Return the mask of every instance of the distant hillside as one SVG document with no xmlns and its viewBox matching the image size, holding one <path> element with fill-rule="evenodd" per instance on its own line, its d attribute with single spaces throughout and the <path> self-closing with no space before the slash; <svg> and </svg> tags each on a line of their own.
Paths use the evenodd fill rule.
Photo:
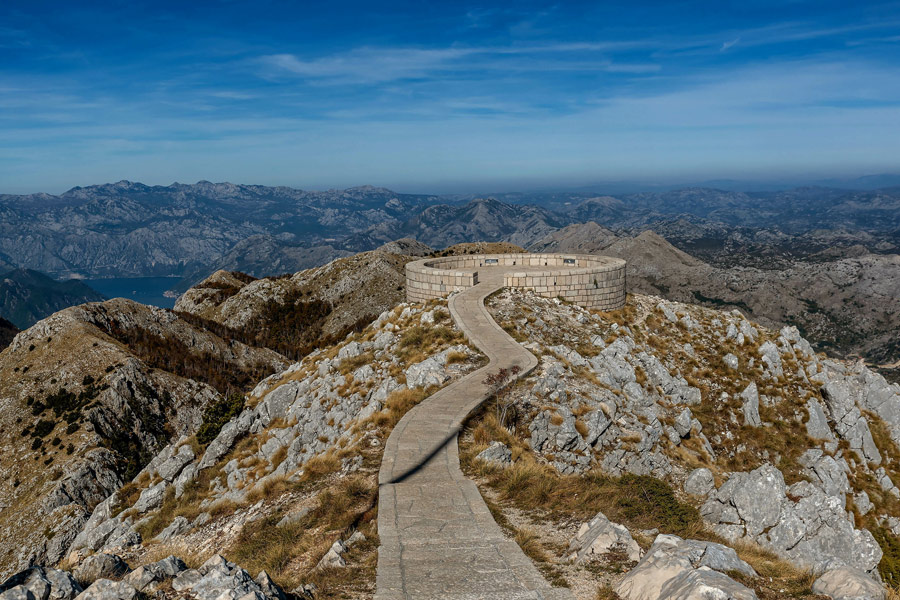
<svg viewBox="0 0 900 600">
<path fill-rule="evenodd" d="M 808 261 L 787 261 L 783 268 L 769 269 L 741 266 L 722 268 L 710 265 L 677 248 L 653 231 L 646 231 L 637 236 L 617 235 L 595 223 L 568 226 L 531 245 L 530 251 L 599 253 L 627 259 L 628 290 L 633 293 L 654 294 L 672 300 L 717 307 L 728 306 L 740 309 L 753 318 L 767 325 L 784 324 L 796 325 L 818 348 L 843 356 L 860 354 L 879 364 L 900 360 L 895 334 L 900 327 L 900 300 L 896 292 L 900 287 L 900 256 L 871 254 L 860 248 Z"/>
<path fill-rule="evenodd" d="M 365 250 L 403 236 L 414 238 L 434 248 L 444 248 L 451 245 L 479 240 L 490 242 L 503 241 L 525 246 L 565 224 L 565 220 L 548 210 L 534 206 L 511 205 L 489 198 L 474 200 L 464 205 L 440 204 L 427 207 L 414 217 L 399 225 L 389 222 L 377 224 L 362 232 L 352 236 L 345 243 L 350 250 Z"/>
<path fill-rule="evenodd" d="M 17 269 L 2 275 L 0 282 L 0 314 L 22 330 L 38 321 L 62 309 L 79 304 L 104 300 L 103 296 L 85 284 L 77 280 L 57 281 L 39 272 L 27 269 Z"/>
<path fill-rule="evenodd" d="M 19 331 L 18 328 L 6 319 L 0 318 L 0 350 L 8 346 L 12 341 L 12 340 Z"/>
</svg>

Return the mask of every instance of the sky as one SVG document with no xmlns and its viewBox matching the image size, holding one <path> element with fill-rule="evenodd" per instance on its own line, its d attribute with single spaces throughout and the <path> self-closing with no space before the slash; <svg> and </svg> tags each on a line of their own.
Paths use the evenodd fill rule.
<svg viewBox="0 0 900 600">
<path fill-rule="evenodd" d="M 0 5 L 0 193 L 60 192 L 71 187 L 127 179 L 152 184 L 212 180 L 318 189 L 371 184 L 412 192 L 497 191 L 609 181 L 683 181 L 725 178 L 756 180 L 850 176 L 900 171 L 900 2 L 759 1 L 675 2 L 297 2 L 254 0 L 119 2 L 4 0 Z"/>
</svg>

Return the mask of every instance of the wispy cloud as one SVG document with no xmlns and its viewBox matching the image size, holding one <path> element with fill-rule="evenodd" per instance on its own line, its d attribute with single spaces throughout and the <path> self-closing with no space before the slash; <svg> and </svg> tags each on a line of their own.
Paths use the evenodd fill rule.
<svg viewBox="0 0 900 600">
<path fill-rule="evenodd" d="M 740 35 L 732 40 L 724 42 L 721 47 L 721 51 L 725 51 L 731 48 L 736 45 L 740 42 L 741 38 Z"/>
<path fill-rule="evenodd" d="M 375 83 L 442 75 L 452 72 L 460 73 L 482 71 L 542 71 L 549 70 L 572 71 L 603 71 L 613 73 L 652 73 L 660 70 L 660 65 L 652 62 L 617 62 L 605 57 L 611 52 L 635 48 L 635 42 L 568 43 L 499 47 L 471 47 L 453 46 L 442 48 L 365 47 L 321 57 L 307 59 L 288 53 L 265 55 L 256 59 L 263 68 L 261 74 L 265 77 L 288 75 L 311 79 L 328 80 L 338 83 Z"/>
</svg>

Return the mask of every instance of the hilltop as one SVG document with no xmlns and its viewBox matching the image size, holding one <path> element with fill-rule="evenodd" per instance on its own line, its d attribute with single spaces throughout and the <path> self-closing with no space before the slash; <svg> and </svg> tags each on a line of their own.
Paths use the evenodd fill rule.
<svg viewBox="0 0 900 600">
<path fill-rule="evenodd" d="M 385 441 L 402 416 L 425 397 L 485 363 L 453 323 L 444 300 L 411 306 L 403 301 L 403 269 L 407 261 L 434 252 L 413 240 L 402 241 L 285 277 L 258 279 L 236 272 L 219 271 L 184 295 L 173 312 L 119 300 L 66 309 L 22 332 L 0 356 L 0 465 L 12 480 L 0 485 L 0 517 L 4 524 L 0 564 L 7 575 L 31 561 L 72 570 L 85 583 L 132 569 L 125 588 L 203 600 L 205 591 L 252 590 L 271 600 L 288 591 L 298 597 L 371 597 L 375 584 L 377 477 Z M 470 418 L 459 441 L 464 471 L 477 482 L 497 521 L 552 584 L 569 586 L 577 598 L 638 598 L 634 581 L 657 581 L 662 575 L 647 557 L 664 556 L 682 576 L 740 592 L 739 598 L 818 598 L 832 575 L 859 586 L 900 583 L 900 470 L 900 389 L 860 363 L 819 355 L 796 327 L 771 328 L 735 309 L 666 300 L 653 293 L 631 293 L 623 310 L 601 314 L 522 291 L 504 291 L 490 298 L 488 307 L 497 322 L 540 359 L 537 369 Z M 715 270 L 651 233 L 633 238 L 606 235 L 608 248 L 633 261 L 628 278 L 648 286 L 652 275 L 676 278 L 694 269 Z M 513 247 L 473 244 L 447 250 L 462 253 Z M 601 531 L 615 531 L 616 544 L 603 546 Z M 684 561 L 679 551 L 713 558 Z"/>
<path fill-rule="evenodd" d="M 897 358 L 896 332 L 900 325 L 900 300 L 895 292 L 900 286 L 900 256 L 872 254 L 864 251 L 853 257 L 825 257 L 809 262 L 799 261 L 784 269 L 763 269 L 745 266 L 725 268 L 712 266 L 680 250 L 652 231 L 646 231 L 635 237 L 617 235 L 595 223 L 570 226 L 530 246 L 533 251 L 572 251 L 604 254 L 626 259 L 629 291 L 662 296 L 671 300 L 714 306 L 728 306 L 740 309 L 766 325 L 794 325 L 821 350 L 843 356 L 862 355 L 876 365 L 894 362 Z"/>
</svg>

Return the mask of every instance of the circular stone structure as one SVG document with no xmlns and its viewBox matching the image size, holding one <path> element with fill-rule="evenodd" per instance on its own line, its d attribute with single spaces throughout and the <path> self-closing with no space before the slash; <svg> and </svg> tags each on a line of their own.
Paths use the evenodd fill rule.
<svg viewBox="0 0 900 600">
<path fill-rule="evenodd" d="M 455 291 L 462 291 L 488 279 L 496 281 L 502 278 L 503 287 L 528 289 L 547 297 L 559 297 L 588 309 L 607 311 L 621 308 L 625 305 L 626 262 L 621 259 L 597 255 L 577 254 L 514 253 L 510 254 L 477 254 L 430 258 L 411 262 L 406 265 L 407 301 L 420 302 L 444 297 Z"/>
</svg>

